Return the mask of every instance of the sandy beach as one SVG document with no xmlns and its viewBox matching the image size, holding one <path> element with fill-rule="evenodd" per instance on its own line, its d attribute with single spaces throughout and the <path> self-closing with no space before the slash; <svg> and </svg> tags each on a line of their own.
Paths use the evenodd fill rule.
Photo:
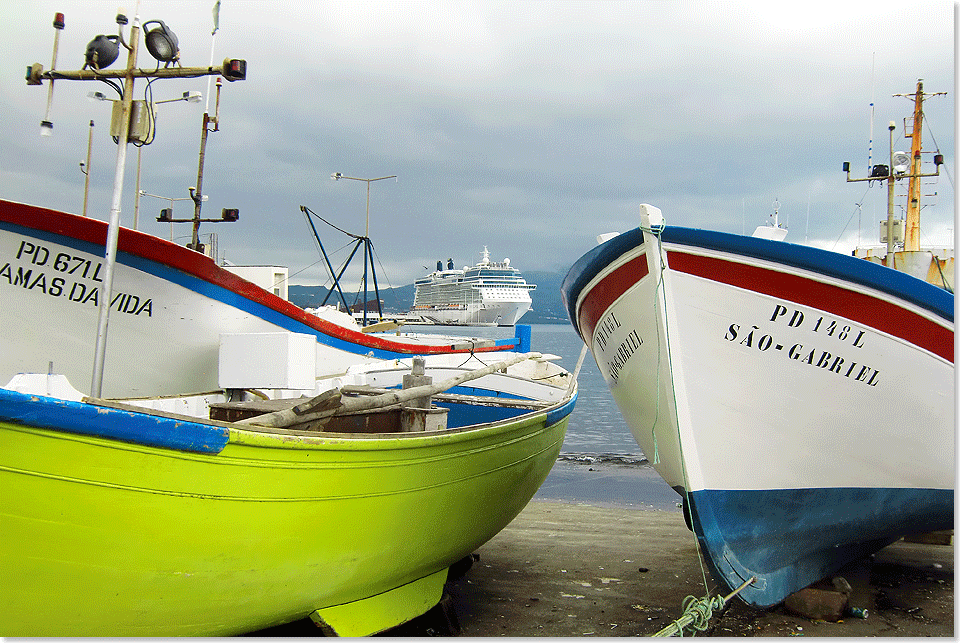
<svg viewBox="0 0 960 643">
<path fill-rule="evenodd" d="M 448 584 L 462 636 L 650 636 L 680 616 L 685 595 L 701 597 L 707 594 L 692 532 L 688 531 L 679 511 L 643 510 L 535 500 L 509 527 L 478 551 L 480 557 L 466 574 Z M 954 636 L 953 546 L 915 544 L 900 541 L 877 553 L 873 558 L 850 565 L 839 572 L 854 588 L 849 605 L 867 610 L 867 619 L 848 617 L 837 623 L 811 620 L 789 614 L 781 607 L 765 612 L 751 609 L 734 599 L 720 615 L 715 615 L 703 636 Z M 707 573 L 706 586 L 716 587 Z"/>
<path fill-rule="evenodd" d="M 717 594 L 715 582 L 701 567 L 694 536 L 685 526 L 676 496 L 650 467 L 558 463 L 537 496 L 508 527 L 476 551 L 470 568 L 451 574 L 444 601 L 424 616 L 382 634 L 386 636 L 543 637 L 648 636 L 656 633 L 681 616 L 684 597 Z M 734 598 L 721 613 L 715 614 L 700 636 L 805 636 L 828 637 L 893 636 L 954 636 L 954 547 L 898 541 L 869 558 L 850 565 L 839 572 L 853 587 L 849 606 L 867 610 L 867 618 L 846 617 L 840 622 L 815 621 L 788 613 L 782 606 L 766 611 L 753 610 Z M 307 620 L 262 633 L 274 636 L 316 636 L 320 632 Z"/>
</svg>

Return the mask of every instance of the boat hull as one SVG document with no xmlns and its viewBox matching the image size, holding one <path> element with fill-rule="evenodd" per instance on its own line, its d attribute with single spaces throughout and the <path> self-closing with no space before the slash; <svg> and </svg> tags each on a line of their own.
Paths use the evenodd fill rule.
<svg viewBox="0 0 960 643">
<path fill-rule="evenodd" d="M 222 636 L 244 633 L 311 616 L 329 632 L 357 637 L 389 628 L 425 612 L 440 599 L 447 568 L 493 537 L 521 511 L 545 478 L 559 452 L 573 401 L 571 397 L 542 411 L 478 426 L 426 435 L 356 435 L 257 430 L 212 422 L 186 423 L 137 412 L 97 409 L 91 421 L 86 405 L 0 390 L 0 460 L 2 568 L 0 631 L 9 636 Z M 135 420 L 160 426 L 150 443 L 111 433 L 114 424 L 122 430 Z"/>
<path fill-rule="evenodd" d="M 749 604 L 766 607 L 904 534 L 952 527 L 954 476 L 953 296 L 909 277 L 853 258 L 774 241 L 677 228 L 651 234 L 649 227 L 618 236 L 585 255 L 571 270 L 562 288 L 571 318 L 589 346 L 632 433 L 661 476 L 682 495 L 714 576 L 731 590 L 753 576 L 758 580 L 739 595 Z"/>
<path fill-rule="evenodd" d="M 528 351 L 516 338 L 489 341 L 490 345 L 455 347 L 449 341 L 407 342 L 399 337 L 367 334 L 323 320 L 216 265 L 210 258 L 176 244 L 137 231 L 120 228 L 103 373 L 102 394 L 107 397 L 148 396 L 219 389 L 220 336 L 227 334 L 301 334 L 315 339 L 316 376 L 340 373 L 351 365 L 406 358 L 416 355 L 467 354 L 474 352 Z M 105 276 L 104 251 L 107 223 L 52 210 L 0 200 L 0 325 L 4 330 L 0 356 L 0 382 L 20 372 L 47 372 L 50 365 L 76 385 L 86 387 L 92 377 L 102 283 Z M 256 383 L 248 388 L 273 388 Z M 48 330 L 43 334 L 35 332 L 40 326 Z"/>
</svg>

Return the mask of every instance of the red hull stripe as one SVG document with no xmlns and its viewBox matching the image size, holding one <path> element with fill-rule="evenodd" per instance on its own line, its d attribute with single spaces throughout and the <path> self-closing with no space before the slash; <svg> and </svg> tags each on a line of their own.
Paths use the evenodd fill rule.
<svg viewBox="0 0 960 643">
<path fill-rule="evenodd" d="M 390 351 L 405 354 L 470 353 L 471 349 L 453 349 L 449 346 L 407 344 L 373 336 L 341 327 L 305 312 L 297 306 L 216 265 L 209 257 L 148 234 L 121 227 L 118 240 L 118 252 L 123 252 L 194 276 L 206 282 L 226 289 L 245 299 L 255 302 L 301 323 L 320 333 L 363 347 Z M 108 224 L 102 221 L 29 205 L 0 200 L 0 221 L 80 240 L 101 246 L 105 246 Z M 474 348 L 473 352 L 501 351 L 515 349 L 515 344 L 506 343 L 496 346 Z"/>
<path fill-rule="evenodd" d="M 899 338 L 954 363 L 954 332 L 896 304 L 867 294 L 810 279 L 806 277 L 726 260 L 676 251 L 667 251 L 668 263 L 671 269 L 781 299 L 836 315 Z M 611 302 L 617 297 L 612 295 Z"/>
<path fill-rule="evenodd" d="M 582 333 L 582 337 L 587 344 L 591 343 L 594 330 L 600 319 L 610 306 L 617 299 L 631 287 L 647 276 L 648 272 L 647 255 L 644 253 L 622 265 L 605 277 L 588 292 L 581 305 L 578 316 L 578 326 Z"/>
</svg>

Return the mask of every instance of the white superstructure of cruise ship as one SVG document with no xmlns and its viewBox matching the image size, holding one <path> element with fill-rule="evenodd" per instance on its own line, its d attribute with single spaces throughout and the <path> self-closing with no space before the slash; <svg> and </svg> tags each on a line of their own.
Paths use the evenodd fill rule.
<svg viewBox="0 0 960 643">
<path fill-rule="evenodd" d="M 436 324 L 478 326 L 513 326 L 521 316 L 530 309 L 532 301 L 529 293 L 537 287 L 525 281 L 518 270 L 510 265 L 510 260 L 506 258 L 501 262 L 490 261 L 488 247 L 484 246 L 480 261 L 475 266 L 455 269 L 452 259 L 448 259 L 447 268 L 443 269 L 443 261 L 437 261 L 437 270 L 415 281 L 416 291 L 412 313 L 422 316 L 425 320 Z"/>
</svg>

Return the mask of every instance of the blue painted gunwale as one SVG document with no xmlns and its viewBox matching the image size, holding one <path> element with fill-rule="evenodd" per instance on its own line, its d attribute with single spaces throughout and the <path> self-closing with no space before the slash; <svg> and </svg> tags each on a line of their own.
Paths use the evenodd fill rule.
<svg viewBox="0 0 960 643">
<path fill-rule="evenodd" d="M 49 430 L 110 439 L 131 443 L 198 453 L 218 454 L 229 441 L 229 429 L 216 424 L 170 418 L 145 412 L 123 410 L 38 395 L 27 394 L 0 388 L 0 421 Z M 528 410 L 455 404 L 450 420 L 450 428 L 490 423 L 530 413 Z M 546 411 L 545 426 L 552 426 L 573 412 L 577 395 L 566 402 Z M 495 394 L 495 392 L 473 389 L 474 394 Z"/>
<path fill-rule="evenodd" d="M 229 430 L 224 427 L 131 411 L 121 410 L 43 396 L 27 394 L 0 388 L 0 421 L 56 431 L 113 439 L 125 442 L 192 452 L 213 454 L 220 453 L 229 440 Z"/>
<path fill-rule="evenodd" d="M 570 268 L 561 285 L 561 296 L 568 315 L 572 323 L 579 332 L 583 332 L 578 327 L 576 312 L 577 303 L 584 288 L 591 281 L 604 269 L 623 255 L 644 243 L 645 237 L 641 229 L 635 228 L 596 246 L 579 258 Z"/>
<path fill-rule="evenodd" d="M 448 408 L 448 428 L 456 428 L 497 422 L 532 413 L 530 410 L 505 407 L 451 403 L 435 400 L 434 404 L 439 407 Z M 545 426 L 552 426 L 572 413 L 576 402 L 577 394 L 561 405 L 550 409 L 546 413 Z M 475 395 L 495 396 L 504 398 L 525 399 L 514 396 L 497 395 L 496 392 L 477 390 L 469 393 L 452 389 L 448 392 Z"/>
</svg>

